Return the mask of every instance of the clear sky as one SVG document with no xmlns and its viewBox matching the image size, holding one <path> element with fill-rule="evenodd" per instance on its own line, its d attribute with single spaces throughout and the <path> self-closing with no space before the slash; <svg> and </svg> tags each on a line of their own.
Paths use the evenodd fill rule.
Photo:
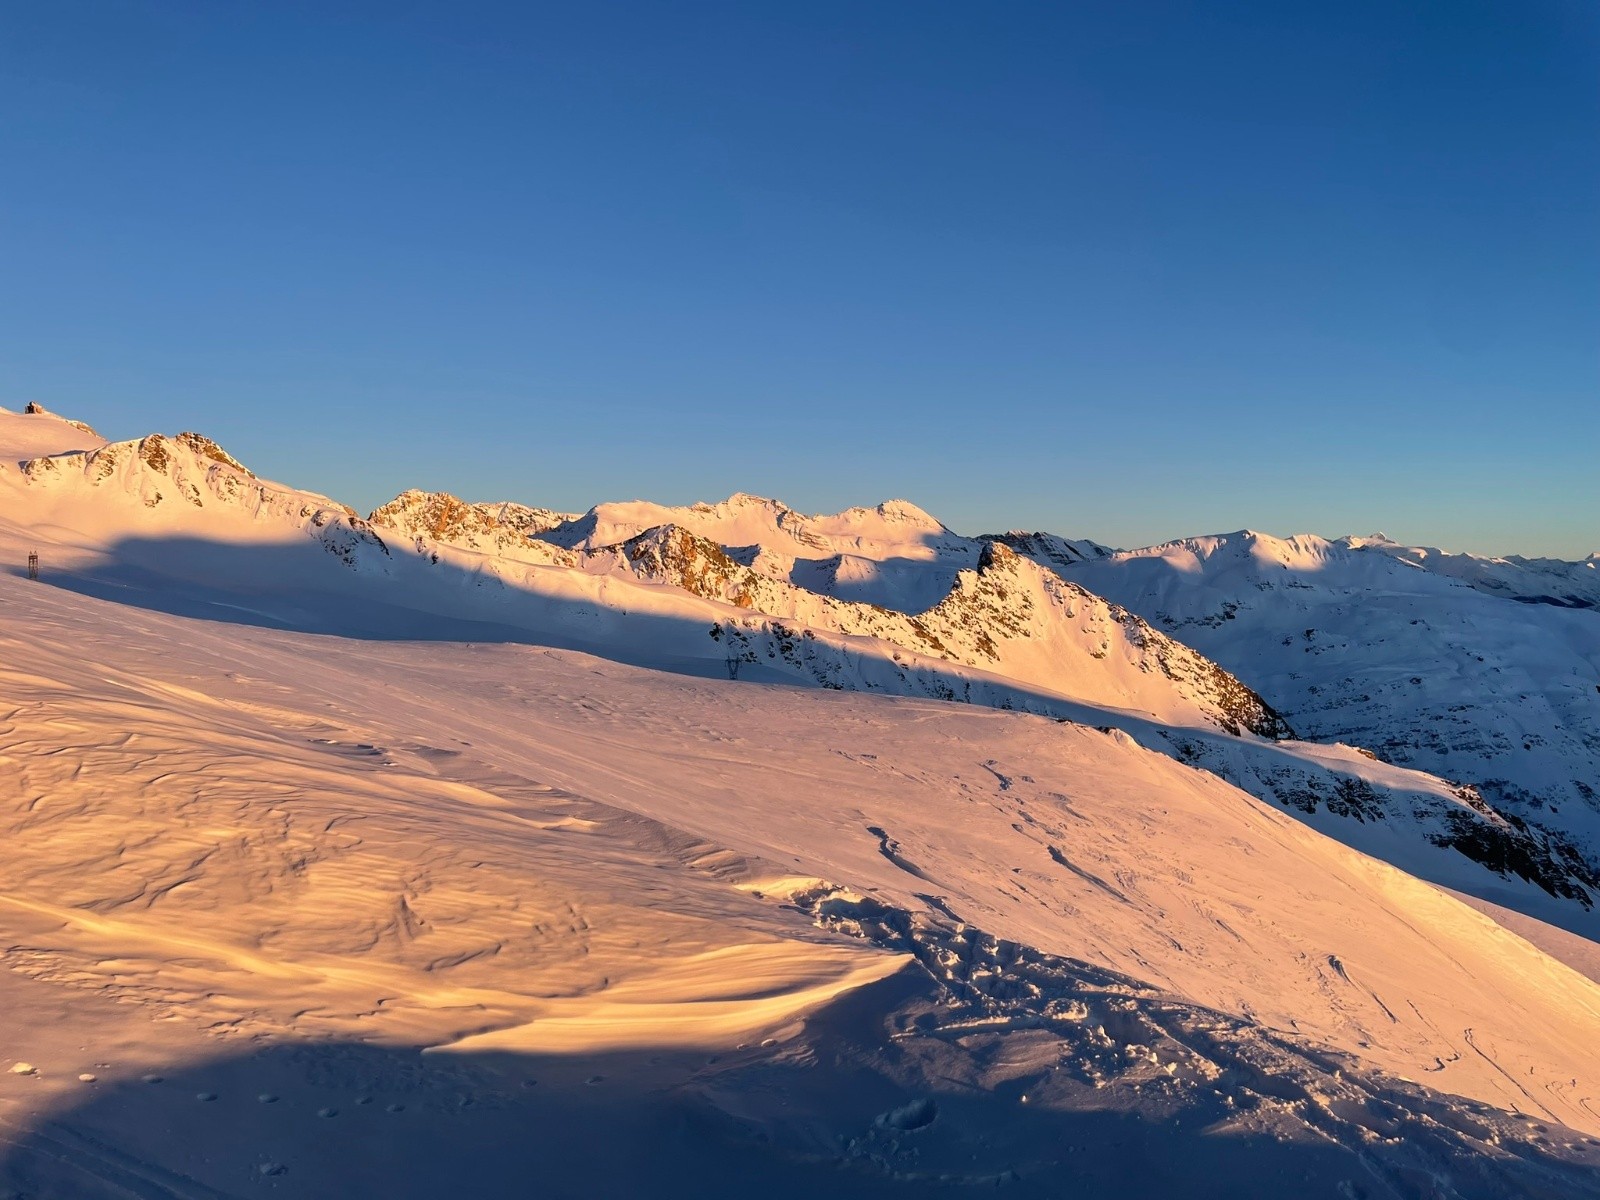
<svg viewBox="0 0 1600 1200">
<path fill-rule="evenodd" d="M 123 437 L 195 427 L 264 474 L 369 507 L 408 485 L 578 509 L 607 498 L 686 502 L 752 490 L 813 511 L 904 495 L 966 533 L 1027 526 L 1127 545 L 1248 526 L 1275 532 L 1373 532 L 1461 550 L 1579 555 L 1600 549 L 1600 10 L 1591 0 L 947 3 L 406 3 L 0 0 L 0 406 L 35 400 Z"/>
</svg>

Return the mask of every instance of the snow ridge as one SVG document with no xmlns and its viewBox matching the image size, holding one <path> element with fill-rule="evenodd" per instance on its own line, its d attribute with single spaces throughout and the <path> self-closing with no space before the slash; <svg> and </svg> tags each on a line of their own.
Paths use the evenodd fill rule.
<svg viewBox="0 0 1600 1200">
<path fill-rule="evenodd" d="M 1600 870 L 1600 681 L 1600 623 L 1581 585 L 1593 569 L 1583 563 L 1534 565 L 1538 560 L 1489 560 L 1403 547 L 1381 537 L 1331 540 L 1305 535 L 1284 539 L 1244 530 L 1127 551 L 1064 569 L 1073 579 L 1123 604 L 1248 680 L 1309 737 L 1365 746 L 1383 761 L 1456 780 L 1514 825 L 1537 837 L 1546 835 L 1580 857 L 1586 879 Z"/>
<path fill-rule="evenodd" d="M 1564 830 L 1508 813 L 1495 796 L 1415 771 L 1402 773 L 1359 752 L 1295 741 L 1288 718 L 1232 672 L 1134 614 L 999 542 L 967 543 L 912 505 L 895 503 L 802 520 L 792 528 L 830 551 L 845 543 L 880 554 L 885 546 L 920 569 L 950 572 L 949 586 L 935 604 L 915 613 L 811 590 L 761 566 L 783 558 L 762 545 L 727 546 L 683 526 L 657 524 L 613 545 L 595 545 L 600 529 L 627 525 L 617 514 L 654 515 L 656 506 L 599 506 L 581 519 L 585 536 L 528 536 L 516 522 L 542 523 L 552 513 L 467 503 L 443 493 L 407 492 L 366 521 L 332 500 L 260 482 L 207 438 L 153 436 L 84 452 L 25 461 L 18 472 L 32 508 L 52 527 L 73 529 L 88 555 L 134 544 L 140 568 L 213 583 L 215 551 L 204 549 L 182 566 L 168 548 L 172 539 L 206 538 L 209 545 L 317 546 L 337 567 L 234 562 L 235 577 L 259 579 L 254 596 L 223 599 L 230 610 L 262 607 L 261 589 L 282 588 L 294 577 L 300 602 L 272 609 L 274 622 L 304 623 L 305 599 L 319 591 L 357 601 L 366 615 L 402 610 L 375 628 L 412 630 L 492 629 L 641 662 L 684 664 L 741 679 L 783 679 L 834 689 L 929 697 L 1034 713 L 1122 731 L 1141 744 L 1220 774 L 1253 794 L 1293 811 L 1338 818 L 1318 827 L 1431 878 L 1482 892 L 1481 870 L 1517 886 L 1516 904 L 1548 916 L 1540 896 L 1570 905 L 1568 922 L 1583 928 L 1597 883 L 1595 860 Z M 1311 566 L 1356 552 L 1313 538 L 1283 543 L 1247 534 L 1195 542 L 1183 550 L 1219 561 Z M 789 524 L 786 505 L 737 495 L 720 505 L 698 506 L 699 517 L 740 536 Z M 1136 553 L 1079 559 L 1081 570 L 1141 558 Z M 325 609 L 310 627 L 337 631 L 342 619 Z M 910 530 L 910 541 L 884 542 L 885 530 Z"/>
</svg>

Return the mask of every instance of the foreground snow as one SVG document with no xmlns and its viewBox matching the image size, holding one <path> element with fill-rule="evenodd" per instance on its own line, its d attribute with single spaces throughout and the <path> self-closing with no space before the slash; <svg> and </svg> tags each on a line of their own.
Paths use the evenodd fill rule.
<svg viewBox="0 0 1600 1200">
<path fill-rule="evenodd" d="M 1443 1195 L 1590 1194 L 1600 1107 L 1600 987 L 1442 892 L 1331 841 L 1219 780 L 1112 735 L 1019 713 L 659 674 L 560 650 L 326 639 L 151 613 L 4 577 L 0 664 L 0 793 L 6 1054 L 36 1071 L 0 1078 L 1 1179 L 30 1195 L 239 1195 L 269 1183 L 279 1195 L 434 1195 L 465 1176 L 485 1195 L 511 1195 L 536 1175 L 544 1195 L 717 1193 L 760 1183 L 770 1194 L 911 1195 L 1008 1183 L 1020 1194 L 1415 1195 L 1448 1179 Z"/>
<path fill-rule="evenodd" d="M 1006 1187 L 1022 1195 L 1600 1196 L 1600 994 L 1592 943 L 1529 917 L 1592 933 L 1584 863 L 1450 782 L 1343 745 L 1300 741 L 1240 679 L 1057 572 L 1120 570 L 1125 557 L 1041 534 L 964 540 L 904 502 L 816 519 L 749 496 L 689 509 L 604 505 L 584 517 L 408 492 L 368 522 L 332 499 L 266 482 L 199 435 L 115 443 L 52 416 L 0 413 L 0 562 L 42 551 L 43 581 L 0 575 L 0 1196 L 624 1195 L 917 1196 Z M 1418 572 L 1382 550 L 1374 569 Z"/>
</svg>

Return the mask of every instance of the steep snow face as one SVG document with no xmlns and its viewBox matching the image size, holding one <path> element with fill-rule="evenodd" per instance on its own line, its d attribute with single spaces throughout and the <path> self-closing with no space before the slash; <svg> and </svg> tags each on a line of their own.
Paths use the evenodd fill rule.
<svg viewBox="0 0 1600 1200">
<path fill-rule="evenodd" d="M 1600 553 L 1576 562 L 1547 558 L 1527 558 L 1520 556 L 1497 558 L 1447 552 L 1434 548 L 1404 546 L 1378 534 L 1367 537 L 1346 537 L 1337 543 L 1352 549 L 1386 555 L 1412 566 L 1467 583 L 1479 591 L 1520 601 L 1578 608 L 1600 608 Z"/>
<path fill-rule="evenodd" d="M 1153 1170 L 1149 1195 L 1183 1194 L 1199 1154 L 1230 1195 L 1340 1197 L 1449 1177 L 1465 1196 L 1582 1195 L 1600 1108 L 1600 987 L 1438 890 L 1343 847 L 1219 780 L 1112 735 L 1017 714 L 899 699 L 688 679 L 538 648 L 343 641 L 141 612 L 0 576 L 0 691 L 8 706 L 0 730 L 0 995 L 12 1054 L 36 1074 L 0 1076 L 0 1183 L 51 1196 L 102 1193 L 39 1185 L 82 1163 L 144 1195 L 176 1176 L 185 1195 L 237 1194 L 246 1172 L 287 1195 L 448 1195 L 438 1162 L 496 1194 L 593 1152 L 555 1194 L 650 1194 L 660 1128 L 694 1129 L 695 1185 L 714 1195 L 751 1155 L 784 1196 L 956 1195 L 1005 1181 L 1007 1195 L 1060 1196 L 1069 1146 L 1074 1194 L 1112 1198 Z M 643 1141 L 616 1155 L 617 1123 L 632 1119 Z M 626 1106 L 638 1094 L 663 1098 L 641 1116 Z"/>
<path fill-rule="evenodd" d="M 1057 571 L 1075 566 L 1082 562 L 1106 557 L 1114 552 L 1111 548 L 1087 539 L 1071 539 L 1044 532 L 1028 532 L 1015 530 L 1003 534 L 989 535 L 982 540 L 1000 542 L 1026 557 Z"/>
<path fill-rule="evenodd" d="M 807 516 L 776 500 L 737 493 L 721 503 L 669 508 L 640 501 L 602 504 L 568 524 L 548 530 L 542 536 L 558 545 L 595 551 L 620 544 L 656 527 L 675 526 L 719 545 L 735 559 L 763 575 L 836 597 L 916 614 L 933 605 L 949 591 L 958 570 L 975 565 L 982 543 L 954 534 L 925 511 L 906 501 L 891 500 L 872 508 L 855 507 L 833 515 Z"/>
<path fill-rule="evenodd" d="M 1600 612 L 1514 602 L 1451 576 L 1472 564 L 1415 560 L 1389 545 L 1354 545 L 1305 536 L 1285 540 L 1249 532 L 1188 540 L 1110 556 L 1071 568 L 1071 577 L 1131 608 L 1174 636 L 1190 643 L 1256 687 L 1306 736 L 1366 746 L 1388 762 L 1415 767 L 1472 786 L 1502 811 L 1576 839 L 1593 868 L 1600 856 Z"/>
</svg>

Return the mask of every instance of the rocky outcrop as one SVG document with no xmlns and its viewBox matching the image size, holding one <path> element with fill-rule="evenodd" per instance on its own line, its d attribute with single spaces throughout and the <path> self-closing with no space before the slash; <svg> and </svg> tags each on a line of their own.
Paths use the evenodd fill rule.
<svg viewBox="0 0 1600 1200">
<path fill-rule="evenodd" d="M 369 519 L 376 526 L 394 531 L 414 541 L 420 553 L 431 553 L 424 543 L 441 543 L 459 548 L 509 557 L 520 561 L 576 566 L 578 556 L 529 536 L 559 522 L 566 515 L 509 503 L 489 504 L 466 502 L 450 493 L 407 490 L 371 513 Z"/>
<path fill-rule="evenodd" d="M 741 565 L 724 547 L 678 526 L 663 526 L 585 556 L 592 569 L 623 569 L 638 577 L 679 587 L 696 595 L 758 612 L 783 624 L 882 640 L 916 654 L 1008 677 L 1023 691 L 1038 690 L 1111 706 L 1196 715 L 1232 735 L 1247 732 L 1269 738 L 1293 736 L 1287 722 L 1247 686 L 1199 654 L 1156 631 L 1138 617 L 1058 577 L 999 543 L 985 545 L 975 569 L 960 571 L 949 594 L 933 608 L 915 615 L 811 592 Z M 786 633 L 773 633 L 772 645 L 781 649 L 796 639 Z"/>
</svg>

